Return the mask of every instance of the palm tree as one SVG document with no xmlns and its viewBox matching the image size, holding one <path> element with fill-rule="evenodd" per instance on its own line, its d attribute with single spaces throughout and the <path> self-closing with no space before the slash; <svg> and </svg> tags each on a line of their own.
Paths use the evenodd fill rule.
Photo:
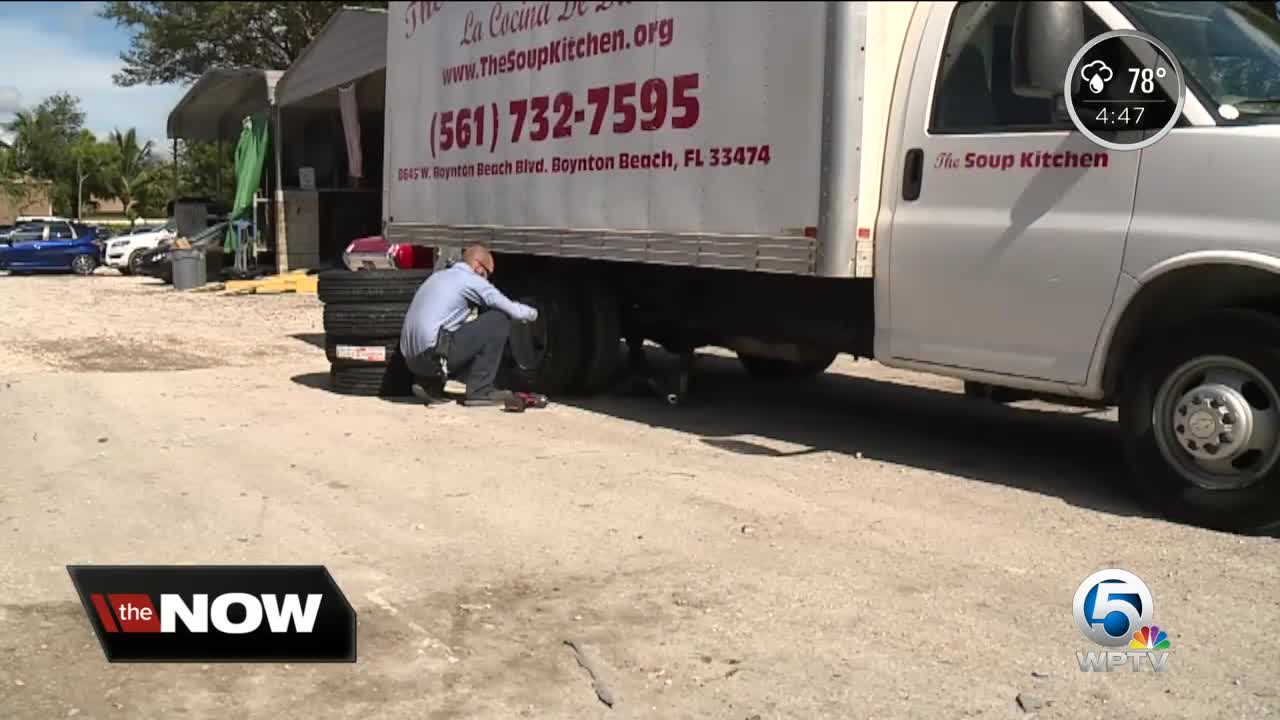
<svg viewBox="0 0 1280 720">
<path fill-rule="evenodd" d="M 37 125 L 34 114 L 29 111 L 19 111 L 4 128 L 10 133 L 8 142 L 0 142 L 0 192 L 14 205 L 24 205 L 29 198 L 30 187 L 25 181 L 25 167 L 23 161 L 27 154 L 26 149 L 36 141 Z"/>
<path fill-rule="evenodd" d="M 121 201 L 126 216 L 130 219 L 131 230 L 137 216 L 132 206 L 142 190 L 154 180 L 148 166 L 153 143 L 149 141 L 139 147 L 135 128 L 131 128 L 123 134 L 117 129 L 111 133 L 109 141 L 115 155 L 108 180 L 108 185 L 113 196 Z"/>
<path fill-rule="evenodd" d="M 36 113 L 30 110 L 23 110 L 15 113 L 13 119 L 4 127 L 11 135 L 10 147 L 11 161 L 16 167 L 28 164 L 30 152 L 33 147 L 39 144 L 41 127 Z"/>
<path fill-rule="evenodd" d="M 0 193 L 14 204 L 22 204 L 24 199 L 23 194 L 24 187 L 16 165 L 12 148 L 6 143 L 0 141 Z"/>
</svg>

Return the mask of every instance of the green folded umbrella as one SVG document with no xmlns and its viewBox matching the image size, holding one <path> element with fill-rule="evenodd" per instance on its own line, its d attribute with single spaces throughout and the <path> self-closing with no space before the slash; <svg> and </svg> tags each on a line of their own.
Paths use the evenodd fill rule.
<svg viewBox="0 0 1280 720">
<path fill-rule="evenodd" d="M 235 169 L 236 184 L 234 201 L 224 242 L 224 248 L 228 251 L 233 252 L 238 249 L 239 237 L 233 226 L 234 221 L 251 219 L 255 210 L 253 203 L 255 193 L 260 185 L 268 143 L 268 118 L 266 113 L 258 113 L 247 117 L 243 121 L 241 134 L 236 148 Z"/>
</svg>

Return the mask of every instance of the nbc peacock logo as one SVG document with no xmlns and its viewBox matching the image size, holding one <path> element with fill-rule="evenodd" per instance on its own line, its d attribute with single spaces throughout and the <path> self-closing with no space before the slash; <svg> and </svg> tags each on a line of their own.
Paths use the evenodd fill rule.
<svg viewBox="0 0 1280 720">
<path fill-rule="evenodd" d="M 1091 574 L 1077 589 L 1073 604 L 1073 614 L 1077 627 L 1086 638 L 1107 649 L 1100 651 L 1076 652 L 1080 668 L 1083 672 L 1106 672 L 1126 668 L 1136 672 L 1147 666 L 1157 672 L 1167 671 L 1171 643 L 1167 632 L 1150 622 L 1154 617 L 1154 600 L 1148 586 L 1134 574 L 1121 569 L 1105 569 Z"/>
<path fill-rule="evenodd" d="M 1140 630 L 1134 633 L 1129 645 L 1130 649 L 1143 650 L 1168 650 L 1170 646 L 1168 635 L 1157 626 L 1143 626 Z"/>
</svg>

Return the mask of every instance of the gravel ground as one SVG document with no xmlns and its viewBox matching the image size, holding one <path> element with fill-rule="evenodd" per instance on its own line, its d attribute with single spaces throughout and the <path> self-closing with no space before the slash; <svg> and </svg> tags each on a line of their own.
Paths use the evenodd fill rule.
<svg viewBox="0 0 1280 720">
<path fill-rule="evenodd" d="M 1280 544 L 1175 525 L 1151 516 L 1127 493 L 1110 415 L 1041 405 L 991 406 L 957 395 L 958 383 L 845 360 L 816 382 L 774 387 L 750 384 L 729 358 L 702 357 L 695 404 L 674 410 L 647 398 L 601 398 L 519 415 L 338 396 L 328 392 L 319 303 L 313 296 L 226 296 L 176 293 L 151 281 L 102 271 L 92 277 L 0 277 L 0 578 L 0 707 L 8 718 L 516 718 L 1113 718 L 1257 718 L 1276 713 L 1280 647 L 1241 644 L 1227 632 L 1280 630 Z M 105 662 L 64 568 L 77 563 L 324 563 L 358 611 L 360 659 L 355 665 L 112 665 Z M 1071 623 L 1071 597 L 1085 576 L 1104 567 L 1128 568 L 1146 581 L 1173 646 L 1169 673 L 1081 673 L 1075 652 L 1094 649 Z M 612 710 L 600 704 L 564 640 L 580 641 L 592 653 L 617 701 Z"/>
</svg>

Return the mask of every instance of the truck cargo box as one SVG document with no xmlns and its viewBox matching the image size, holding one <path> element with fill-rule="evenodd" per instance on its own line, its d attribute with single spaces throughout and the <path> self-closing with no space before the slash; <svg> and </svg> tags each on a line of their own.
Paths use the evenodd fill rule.
<svg viewBox="0 0 1280 720">
<path fill-rule="evenodd" d="M 386 219 L 392 240 L 452 244 L 477 238 L 502 251 L 805 273 L 816 272 L 822 258 L 817 232 L 832 161 L 836 173 L 852 175 L 852 192 L 845 186 L 846 266 L 851 250 L 857 179 L 865 3 L 634 3 L 592 2 L 391 3 L 388 45 Z M 847 53 L 827 52 L 835 36 Z"/>
</svg>

